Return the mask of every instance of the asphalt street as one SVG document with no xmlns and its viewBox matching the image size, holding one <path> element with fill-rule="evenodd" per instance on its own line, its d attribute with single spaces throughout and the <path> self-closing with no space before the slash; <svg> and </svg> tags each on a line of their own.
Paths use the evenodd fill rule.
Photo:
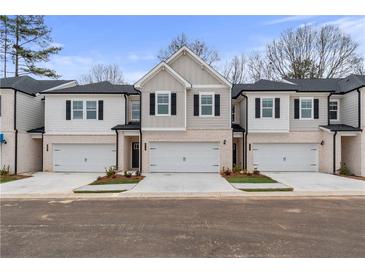
<svg viewBox="0 0 365 274">
<path fill-rule="evenodd" d="M 303 198 L 286 197 L 267 198 L 193 199 L 137 199 L 81 200 L 49 199 L 27 200 L 1 199 L 1 257 L 365 257 L 365 199 L 361 197 Z"/>
</svg>

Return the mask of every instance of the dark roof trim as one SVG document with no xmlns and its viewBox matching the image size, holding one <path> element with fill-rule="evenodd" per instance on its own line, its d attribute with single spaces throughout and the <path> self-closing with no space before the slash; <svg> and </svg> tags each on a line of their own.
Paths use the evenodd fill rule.
<svg viewBox="0 0 365 274">
<path fill-rule="evenodd" d="M 44 133 L 44 127 L 41 127 L 33 129 L 26 131 L 29 133 Z"/>
<path fill-rule="evenodd" d="M 237 95 L 232 97 L 232 99 L 236 99 L 244 92 L 254 92 L 252 93 L 259 92 L 278 92 L 276 93 L 284 92 L 288 92 L 305 93 L 334 93 L 336 92 L 333 90 L 329 90 L 323 91 L 325 90 L 319 91 L 302 91 L 294 89 L 292 90 L 271 90 L 273 89 L 267 90 L 252 90 L 242 89 Z M 335 93 L 337 94 L 343 94 L 341 93 Z M 355 88 L 354 90 L 356 90 Z"/>
<path fill-rule="evenodd" d="M 42 94 L 69 94 L 67 95 L 74 94 L 119 94 L 134 95 L 138 95 L 137 93 L 135 94 L 122 91 L 118 92 L 89 92 L 86 91 L 82 92 L 83 91 L 77 92 L 65 92 L 59 91 L 61 92 L 53 91 L 45 91 L 47 92 L 42 92 Z"/>
</svg>

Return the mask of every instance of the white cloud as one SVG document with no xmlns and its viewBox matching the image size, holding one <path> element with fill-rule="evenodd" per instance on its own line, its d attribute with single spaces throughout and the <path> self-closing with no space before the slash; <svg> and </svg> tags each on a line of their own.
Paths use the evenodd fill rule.
<svg viewBox="0 0 365 274">
<path fill-rule="evenodd" d="M 152 54 L 148 53 L 140 53 L 130 52 L 129 54 L 128 52 L 127 58 L 132 61 L 148 60 L 152 60 L 156 59 L 156 56 Z"/>
<path fill-rule="evenodd" d="M 298 21 L 302 21 L 310 18 L 314 16 L 311 16 L 295 15 L 293 16 L 288 16 L 273 20 L 264 22 L 263 25 L 275 25 L 284 23 Z"/>
</svg>

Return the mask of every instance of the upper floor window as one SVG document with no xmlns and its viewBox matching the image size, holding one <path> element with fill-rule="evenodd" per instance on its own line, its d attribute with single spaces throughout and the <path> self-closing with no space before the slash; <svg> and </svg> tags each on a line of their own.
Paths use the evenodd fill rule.
<svg viewBox="0 0 365 274">
<path fill-rule="evenodd" d="M 208 116 L 206 117 L 212 116 L 214 115 L 213 111 L 214 101 L 214 94 L 212 93 L 200 93 L 200 116 Z"/>
<path fill-rule="evenodd" d="M 156 115 L 163 116 L 169 116 L 170 114 L 170 92 L 156 92 L 157 99 L 156 102 L 156 111 L 157 109 Z"/>
<path fill-rule="evenodd" d="M 300 98 L 300 119 L 313 119 L 313 98 Z"/>
<path fill-rule="evenodd" d="M 140 102 L 138 101 L 132 101 L 131 104 L 131 120 L 135 121 L 139 121 L 140 117 Z"/>
<path fill-rule="evenodd" d="M 265 118 L 273 118 L 273 114 L 274 102 L 273 98 L 264 98 L 261 100 L 262 104 L 261 107 L 262 117 Z"/>
<path fill-rule="evenodd" d="M 338 121 L 339 119 L 339 100 L 331 100 L 329 103 L 329 112 L 330 120 L 334 121 Z"/>
<path fill-rule="evenodd" d="M 232 113 L 232 122 L 236 122 L 235 121 L 236 116 L 235 118 L 236 114 L 235 116 L 236 112 L 235 114 L 236 111 L 236 107 L 234 104 L 231 109 Z"/>
<path fill-rule="evenodd" d="M 72 114 L 73 119 L 83 119 L 83 101 L 73 101 L 72 106 Z"/>
<path fill-rule="evenodd" d="M 96 101 L 86 101 L 86 118 L 89 119 L 96 119 L 97 117 L 97 105 Z"/>
</svg>

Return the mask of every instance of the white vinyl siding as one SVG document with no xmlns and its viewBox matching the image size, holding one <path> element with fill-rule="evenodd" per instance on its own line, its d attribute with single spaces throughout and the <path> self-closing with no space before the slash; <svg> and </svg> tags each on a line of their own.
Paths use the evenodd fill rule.
<svg viewBox="0 0 365 274">
<path fill-rule="evenodd" d="M 289 112 L 290 110 L 290 131 L 296 132 L 299 131 L 319 131 L 319 126 L 323 125 L 327 125 L 327 119 L 328 115 L 327 108 L 327 99 L 328 93 L 323 94 L 313 95 L 314 100 L 315 99 L 319 99 L 319 119 L 309 119 L 305 120 L 301 119 L 294 119 L 294 99 L 300 99 L 301 97 L 302 96 L 297 95 L 297 94 L 290 97 Z M 304 95 L 303 97 L 308 97 L 308 94 Z"/>
<path fill-rule="evenodd" d="M 289 94 L 283 93 L 276 93 L 274 97 L 270 97 L 272 94 L 256 92 L 247 94 L 248 100 L 248 131 L 251 132 L 289 132 Z M 260 109 L 262 105 L 264 100 L 269 98 L 273 100 L 272 109 L 272 117 L 275 117 L 275 113 L 274 98 L 280 98 L 280 118 L 267 118 L 260 116 L 260 118 L 256 118 L 255 113 L 255 99 L 260 97 Z M 246 101 L 242 100 L 241 105 L 241 118 L 241 122 L 244 126 L 245 120 L 245 102 Z M 266 109 L 271 109 L 270 104 L 265 103 Z M 261 113 L 262 115 L 262 110 L 260 110 Z"/>
<path fill-rule="evenodd" d="M 358 95 L 357 91 L 353 91 L 348 93 L 344 94 L 341 100 L 341 123 L 344 124 L 355 127 L 358 127 Z"/>
<path fill-rule="evenodd" d="M 17 109 L 16 121 L 17 129 L 20 130 L 25 131 L 43 126 L 44 122 L 44 106 L 40 96 L 35 97 L 17 91 L 16 99 Z"/>
<path fill-rule="evenodd" d="M 85 132 L 90 133 L 112 133 L 111 128 L 119 124 L 124 124 L 125 112 L 125 106 L 124 97 L 120 95 L 112 95 L 108 94 L 102 95 L 95 94 L 89 95 L 84 95 L 77 94 L 73 95 L 46 95 L 45 106 L 45 131 L 48 133 L 81 133 Z M 66 120 L 66 100 L 77 101 L 94 101 L 103 100 L 104 108 L 104 115 L 103 120 L 90 119 Z"/>
</svg>

